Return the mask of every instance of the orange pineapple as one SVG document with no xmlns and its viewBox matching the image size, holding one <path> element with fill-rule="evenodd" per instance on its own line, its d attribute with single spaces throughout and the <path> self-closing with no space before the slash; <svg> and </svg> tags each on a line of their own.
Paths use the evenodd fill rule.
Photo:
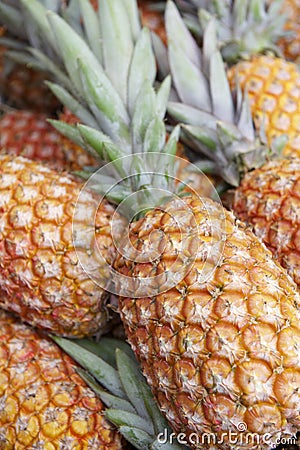
<svg viewBox="0 0 300 450">
<path fill-rule="evenodd" d="M 101 202 L 98 207 L 99 197 L 89 191 L 83 199 L 77 200 L 83 184 L 66 173 L 59 173 L 38 163 L 19 156 L 0 154 L 0 231 L 0 253 L 1 257 L 0 274 L 0 307 L 17 313 L 24 321 L 57 334 L 75 337 L 94 334 L 104 326 L 109 318 L 106 306 L 108 294 L 90 279 L 89 273 L 95 264 L 100 269 L 98 282 L 103 286 L 108 282 L 107 268 L 114 258 L 115 252 L 111 234 L 111 221 L 115 210 L 105 201 Z M 116 236 L 121 223 L 117 216 L 113 226 Z M 79 208 L 78 216 L 73 217 L 76 201 Z M 85 269 L 80 264 L 80 258 L 85 260 Z"/>
<path fill-rule="evenodd" d="M 204 433 L 210 432 L 218 440 L 225 434 L 225 442 L 214 444 L 214 448 L 227 449 L 241 448 L 241 444 L 233 445 L 229 442 L 229 431 L 235 432 L 245 448 L 253 448 L 253 444 L 247 445 L 240 423 L 261 438 L 258 448 L 264 450 L 270 448 L 278 438 L 289 436 L 300 428 L 298 391 L 300 371 L 299 346 L 300 299 L 296 285 L 256 236 L 218 203 L 191 195 L 179 196 L 172 178 L 176 164 L 174 157 L 179 129 L 174 128 L 167 143 L 164 121 L 170 85 L 169 77 L 155 91 L 153 87 L 156 66 L 148 30 L 137 31 L 121 0 L 102 0 L 101 7 L 105 8 L 106 22 L 98 22 L 101 32 L 106 71 L 83 39 L 58 16 L 44 11 L 58 43 L 57 49 L 64 63 L 65 72 L 78 84 L 68 93 L 98 118 L 98 126 L 78 125 L 73 129 L 78 131 L 87 145 L 95 148 L 110 165 L 102 172 L 105 176 L 105 185 L 101 187 L 101 176 L 96 179 L 96 186 L 128 213 L 131 221 L 112 271 L 115 291 L 120 294 L 120 310 L 128 337 L 161 408 L 175 431 L 184 433 L 187 438 L 193 435 L 201 441 Z M 218 95 L 224 88 L 222 83 L 213 99 L 227 116 L 227 106 Z M 22 0 L 29 13 L 34 11 L 35 0 Z M 101 101 L 114 98 L 115 102 L 102 104 L 95 86 L 101 86 Z M 200 97 L 194 90 L 189 96 L 196 101 Z M 268 442 L 261 441 L 263 433 L 268 433 Z M 210 444 L 200 442 L 201 448 L 211 448 Z M 115 52 L 108 52 L 108 39 Z M 121 53 L 126 40 L 128 53 Z M 223 66 L 218 56 L 218 69 Z M 76 63 L 77 75 L 72 72 Z M 177 22 L 173 26 L 180 33 Z M 207 122 L 212 118 L 206 113 Z M 196 55 L 194 46 L 190 50 Z"/>
<path fill-rule="evenodd" d="M 0 148 L 6 152 L 11 154 L 23 156 L 27 158 L 46 163 L 50 167 L 60 170 L 73 171 L 81 170 L 85 166 L 97 166 L 97 161 L 80 147 L 76 145 L 55 130 L 47 121 L 47 117 L 43 114 L 29 111 L 16 110 L 4 114 L 0 119 Z M 69 119 L 66 114 L 60 118 L 68 122 Z"/>
<path fill-rule="evenodd" d="M 64 449 L 98 450 L 119 449 L 123 448 L 121 438 L 117 431 L 104 417 L 104 407 L 101 401 L 83 381 L 77 373 L 77 364 L 48 338 L 43 336 L 4 311 L 0 310 L 0 450 L 47 449 Z"/>
</svg>

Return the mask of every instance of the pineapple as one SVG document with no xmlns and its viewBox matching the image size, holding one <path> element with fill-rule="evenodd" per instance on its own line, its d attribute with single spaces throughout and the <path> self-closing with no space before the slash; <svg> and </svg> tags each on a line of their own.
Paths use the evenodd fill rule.
<svg viewBox="0 0 300 450">
<path fill-rule="evenodd" d="M 200 9 L 199 16 L 203 29 L 213 15 L 218 17 L 218 24 L 219 42 L 224 60 L 233 65 L 227 70 L 228 78 L 233 89 L 238 81 L 244 91 L 247 90 L 250 97 L 252 112 L 257 129 L 264 128 L 270 146 L 273 139 L 283 134 L 287 134 L 288 142 L 284 149 L 284 156 L 300 156 L 299 145 L 300 77 L 297 65 L 275 56 L 260 54 L 269 50 L 277 51 L 276 43 L 280 37 L 284 35 L 285 16 L 280 11 L 282 0 L 273 1 L 268 9 L 266 0 L 259 0 L 258 2 L 233 0 L 225 3 L 218 1 L 214 3 L 202 0 L 207 9 Z"/>
<path fill-rule="evenodd" d="M 46 163 L 48 166 L 57 170 L 76 171 L 80 170 L 85 166 L 91 166 L 96 167 L 98 164 L 95 158 L 90 155 L 79 146 L 75 144 L 56 131 L 47 121 L 47 117 L 43 114 L 29 111 L 16 110 L 5 113 L 0 119 L 0 148 L 6 152 L 11 154 L 23 156 L 27 158 Z M 74 120 L 65 112 L 60 118 L 64 121 L 69 122 Z"/>
<path fill-rule="evenodd" d="M 178 101 L 169 103 L 169 112 L 176 121 L 183 122 L 184 136 L 192 147 L 205 154 L 207 158 L 214 161 L 215 171 L 230 185 L 236 187 L 232 207 L 239 218 L 252 224 L 257 235 L 268 247 L 300 287 L 300 246 L 297 237 L 300 231 L 299 197 L 298 188 L 300 177 L 300 167 L 297 158 L 283 158 L 277 148 L 277 154 L 272 154 L 263 141 L 263 136 L 258 136 L 253 127 L 252 118 L 247 98 L 243 99 L 239 89 L 235 103 L 231 94 L 222 60 L 214 45 L 216 39 L 214 23 L 210 23 L 204 33 L 202 54 L 174 8 L 168 8 L 168 17 L 169 59 Z M 184 66 L 179 64 L 184 52 Z M 275 158 L 273 162 L 265 163 L 271 156 Z M 190 92 L 201 92 L 197 98 Z M 281 139 L 277 139 L 274 144 L 282 144 Z M 187 73 L 193 73 L 193 77 L 187 78 Z"/>
<path fill-rule="evenodd" d="M 104 407 L 101 401 L 86 384 L 77 373 L 77 364 L 47 337 L 43 336 L 8 313 L 0 310 L 0 446 L 1 450 L 46 449 L 103 450 L 123 448 L 121 436 L 116 430 L 104 417 Z"/>
<path fill-rule="evenodd" d="M 300 157 L 300 123 L 299 119 L 300 109 L 300 74 L 295 64 L 272 56 L 261 55 L 252 57 L 250 61 L 242 61 L 230 68 L 227 74 L 232 87 L 235 85 L 236 77 L 243 90 L 247 89 L 250 99 L 252 112 L 257 128 L 265 127 L 264 128 L 270 145 L 273 139 L 283 134 L 287 134 L 288 142 L 283 153 L 286 156 Z"/>
<path fill-rule="evenodd" d="M 137 6 L 133 0 L 121 1 L 101 0 L 99 6 L 104 12 L 99 21 L 93 21 L 101 31 L 103 67 L 82 37 L 57 15 L 43 11 L 34 0 L 22 0 L 43 35 L 49 36 L 47 29 L 40 27 L 46 17 L 58 44 L 57 51 L 74 86 L 63 94 L 68 108 L 75 99 L 98 121 L 98 126 L 77 125 L 73 130 L 74 136 L 79 133 L 88 147 L 93 146 L 109 165 L 100 171 L 100 175 L 90 179 L 87 185 L 100 189 L 110 201 L 120 202 L 120 209 L 131 221 L 114 264 L 112 289 L 120 295 L 119 307 L 128 338 L 159 404 L 175 433 L 184 433 L 191 447 L 211 448 L 211 444 L 205 442 L 205 433 L 210 433 L 215 437 L 214 449 L 252 448 L 267 449 L 280 438 L 289 437 L 300 428 L 298 387 L 300 370 L 299 347 L 300 298 L 296 285 L 256 236 L 217 202 L 191 194 L 180 197 L 172 178 L 179 129 L 175 126 L 167 143 L 164 118 L 170 84 L 169 77 L 155 91 L 152 86 L 155 79 L 156 66 L 147 30 L 138 30 L 135 21 Z M 258 444 L 246 442 L 245 428 L 260 437 Z M 229 432 L 237 433 L 238 443 L 231 444 Z M 57 85 L 52 85 L 53 92 L 62 93 Z M 263 441 L 264 433 L 268 433 L 268 442 Z"/>
<path fill-rule="evenodd" d="M 108 295 L 103 289 L 108 281 L 108 268 L 115 256 L 111 226 L 113 215 L 114 237 L 116 241 L 123 222 L 114 213 L 114 208 L 105 201 L 99 202 L 99 196 L 91 192 L 78 199 L 82 186 L 81 182 L 66 173 L 54 171 L 41 164 L 19 156 L 0 154 L 0 227 L 1 231 L 0 240 L 1 263 L 0 268 L 0 307 L 16 313 L 26 322 L 54 333 L 72 337 L 79 337 L 95 334 L 107 323 L 109 316 L 106 306 Z M 97 284 L 89 278 L 89 273 L 96 264 L 98 271 Z M 81 267 L 80 259 L 85 259 L 85 268 Z M 73 217 L 76 203 L 77 215 Z"/>
</svg>

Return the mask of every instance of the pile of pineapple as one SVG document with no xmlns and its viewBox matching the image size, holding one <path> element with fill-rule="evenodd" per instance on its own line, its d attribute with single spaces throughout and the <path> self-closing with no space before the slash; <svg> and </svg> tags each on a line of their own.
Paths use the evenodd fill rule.
<svg viewBox="0 0 300 450">
<path fill-rule="evenodd" d="M 0 0 L 0 367 L 0 450 L 183 449 L 297 449 L 300 429 L 300 75 L 300 0 L 152 0 Z"/>
</svg>

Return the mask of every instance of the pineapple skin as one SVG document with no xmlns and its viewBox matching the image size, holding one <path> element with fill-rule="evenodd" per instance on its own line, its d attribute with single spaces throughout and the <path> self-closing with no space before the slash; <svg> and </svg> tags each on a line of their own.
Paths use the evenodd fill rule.
<svg viewBox="0 0 300 450">
<path fill-rule="evenodd" d="M 33 160 L 46 163 L 48 167 L 58 170 L 65 170 L 70 172 L 81 170 L 86 166 L 97 167 L 97 161 L 80 147 L 74 144 L 54 129 L 47 121 L 47 116 L 41 113 L 19 110 L 14 110 L 3 115 L 0 119 L 0 149 L 12 155 L 20 155 Z"/>
<path fill-rule="evenodd" d="M 243 90 L 247 89 L 250 99 L 251 108 L 255 123 L 258 129 L 264 124 L 266 136 L 270 146 L 273 139 L 284 134 L 289 138 L 283 152 L 283 156 L 291 156 L 300 157 L 300 78 L 300 74 L 295 64 L 282 59 L 269 56 L 259 55 L 252 58 L 248 61 L 242 61 L 230 68 L 227 72 L 228 77 L 231 87 L 233 88 L 237 78 Z"/>
<path fill-rule="evenodd" d="M 189 273 L 176 287 L 153 297 L 136 298 L 120 297 L 120 312 L 128 338 L 162 411 L 176 433 L 184 432 L 186 436 L 198 436 L 200 448 L 211 449 L 256 448 L 261 450 L 270 448 L 270 443 L 280 436 L 288 436 L 300 427 L 299 405 L 300 363 L 299 349 L 300 343 L 300 300 L 296 285 L 283 268 L 273 259 L 272 255 L 251 231 L 230 213 L 226 212 L 226 236 L 222 257 L 209 280 L 205 282 L 199 279 L 203 266 L 206 245 L 214 242 L 213 233 L 208 224 L 208 213 L 215 227 L 220 222 L 221 206 L 205 199 L 205 207 L 198 198 L 185 197 L 186 207 L 192 209 L 198 229 L 195 238 L 195 224 L 184 229 L 192 235 L 189 253 L 197 255 L 194 265 Z M 164 272 L 175 260 L 180 241 L 180 235 L 174 221 L 185 215 L 176 203 L 170 203 L 164 207 L 165 212 L 155 209 L 129 228 L 129 242 L 142 252 L 153 242 L 155 229 L 165 233 L 167 243 L 163 254 L 155 261 L 145 264 L 133 262 L 120 255 L 116 258 L 115 267 L 118 272 L 129 277 L 137 276 L 140 280 L 133 285 L 142 284 L 142 279 Z M 238 431 L 238 424 L 245 424 L 248 432 L 261 434 L 269 432 L 271 437 L 268 443 L 243 442 L 243 433 Z M 238 443 L 227 442 L 229 430 L 238 434 Z M 212 433 L 217 439 L 209 443 L 202 438 L 203 433 Z M 194 239 L 200 239 L 199 249 L 195 249 Z M 127 253 L 128 248 L 123 246 L 123 255 Z M 188 442 L 193 449 L 198 445 Z M 221 444 L 222 432 L 226 435 Z"/>
<path fill-rule="evenodd" d="M 300 287 L 300 163 L 298 159 L 282 159 L 272 161 L 264 165 L 260 169 L 250 172 L 245 176 L 240 185 L 235 191 L 234 199 L 232 207 L 238 217 L 252 225 L 255 233 L 268 247 L 282 266 L 286 268 L 288 272 Z"/>
<path fill-rule="evenodd" d="M 41 335 L 30 327 L 20 322 L 10 314 L 0 309 L 0 450 L 18 450 L 31 449 L 55 450 L 66 448 L 75 450 L 122 449 L 121 437 L 114 428 L 104 418 L 104 407 L 101 401 L 83 381 L 76 372 L 76 363 L 48 338 Z"/>
<path fill-rule="evenodd" d="M 41 164 L 24 158 L 1 154 L 0 159 L 0 295 L 0 307 L 16 313 L 25 321 L 33 325 L 63 336 L 80 337 L 93 334 L 100 330 L 109 318 L 105 305 L 108 295 L 102 288 L 92 281 L 80 264 L 83 260 L 86 269 L 93 270 L 96 266 L 101 282 L 105 283 L 109 276 L 107 267 L 112 263 L 115 253 L 110 226 L 114 209 L 106 200 L 100 203 L 96 194 L 89 193 L 77 203 L 82 183 L 66 173 L 59 173 L 48 168 Z M 116 233 L 123 222 L 115 216 L 114 228 Z M 76 204 L 77 216 L 73 217 Z"/>
</svg>

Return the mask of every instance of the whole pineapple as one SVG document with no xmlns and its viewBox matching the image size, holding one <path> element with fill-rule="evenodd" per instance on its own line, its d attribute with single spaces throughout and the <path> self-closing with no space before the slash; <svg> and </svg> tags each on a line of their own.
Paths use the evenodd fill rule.
<svg viewBox="0 0 300 450">
<path fill-rule="evenodd" d="M 3 114 L 0 119 L 0 149 L 13 155 L 20 155 L 33 160 L 47 163 L 47 166 L 57 170 L 76 171 L 80 170 L 86 166 L 95 167 L 99 164 L 94 157 L 90 155 L 79 146 L 75 144 L 58 132 L 47 122 L 47 118 L 44 114 L 30 111 L 17 110 L 13 110 Z M 72 120 L 66 113 L 61 116 L 61 120 L 68 122 Z"/>
<path fill-rule="evenodd" d="M 103 288 L 110 278 L 107 271 L 115 256 L 115 249 L 112 237 L 111 222 L 114 215 L 114 208 L 105 201 L 99 203 L 99 196 L 88 191 L 79 201 L 79 195 L 83 185 L 80 181 L 63 172 L 56 172 L 39 163 L 19 156 L 0 154 L 0 253 L 1 257 L 0 272 L 0 307 L 16 313 L 26 322 L 57 334 L 74 337 L 96 334 L 110 318 L 106 306 L 108 295 Z M 98 284 L 91 280 L 89 274 L 95 264 L 98 269 Z M 117 238 L 122 222 L 115 216 L 114 226 L 115 238 Z M 79 208 L 77 216 L 73 218 L 75 207 Z M 85 261 L 85 269 L 80 262 L 82 257 Z"/>
<path fill-rule="evenodd" d="M 256 233 L 300 286 L 300 246 L 297 237 L 300 231 L 300 216 L 298 212 L 300 169 L 297 159 L 288 159 L 281 156 L 281 152 L 271 155 L 271 151 L 264 143 L 263 136 L 259 136 L 254 130 L 250 108 L 246 97 L 243 99 L 240 89 L 235 100 L 230 91 L 222 59 L 215 46 L 216 38 L 213 20 L 208 26 L 203 35 L 203 46 L 201 50 L 184 25 L 176 9 L 170 7 L 167 11 L 168 16 L 167 21 L 169 44 L 168 48 L 170 65 L 178 100 L 169 103 L 169 112 L 175 121 L 183 123 L 184 137 L 191 146 L 204 154 L 206 158 L 214 162 L 216 171 L 229 185 L 237 187 L 232 207 L 237 216 L 252 224 Z M 270 157 L 276 158 L 273 162 L 265 164 Z M 184 64 L 180 66 L 179 61 L 184 57 Z M 200 92 L 198 98 L 191 93 Z M 187 73 L 194 74 L 187 79 Z M 281 139 L 277 139 L 279 145 Z"/>
<path fill-rule="evenodd" d="M 77 364 L 49 339 L 0 309 L 0 450 L 49 449 L 100 450 L 117 449 L 123 448 L 121 437 L 114 427 L 104 417 L 104 407 L 101 401 L 86 384 L 77 373 Z"/>
<path fill-rule="evenodd" d="M 126 205 L 125 209 L 131 218 L 127 237 L 114 264 L 114 288 L 120 295 L 120 310 L 129 339 L 160 406 L 175 431 L 184 433 L 191 447 L 212 448 L 211 443 L 205 442 L 205 432 L 214 436 L 213 448 L 229 449 L 236 448 L 267 449 L 280 438 L 290 436 L 299 429 L 299 384 L 300 364 L 298 352 L 299 338 L 300 299 L 296 285 L 254 234 L 217 203 L 194 195 L 176 196 L 176 185 L 171 179 L 178 129 L 174 129 L 167 143 L 163 119 L 168 97 L 168 79 L 163 82 L 156 93 L 152 87 L 155 76 L 155 64 L 147 31 L 135 30 L 132 11 L 136 10 L 135 1 L 129 1 L 131 9 L 125 10 L 121 1 L 102 0 L 99 5 L 105 12 L 101 27 L 105 72 L 97 59 L 79 35 L 55 14 L 48 14 L 49 23 L 59 44 L 58 50 L 65 65 L 65 72 L 79 82 L 68 94 L 74 98 L 86 98 L 84 105 L 87 111 L 97 111 L 100 124 L 97 129 L 79 124 L 76 129 L 87 144 L 101 151 L 103 159 L 108 162 L 105 186 L 101 186 L 101 177 L 96 178 L 94 186 L 105 192 L 108 198 Z M 245 428 L 260 439 L 258 443 L 246 443 Z M 37 6 L 30 0 L 21 0 L 33 14 Z M 104 107 L 107 97 L 116 99 L 108 111 Z M 238 442 L 231 444 L 229 431 L 237 433 Z M 125 56 L 121 50 L 126 40 L 128 51 Z M 107 52 L 108 39 L 115 52 Z M 263 440 L 264 433 L 268 433 L 268 442 Z M 119 63 L 120 54 L 123 58 L 121 70 Z M 101 86 L 101 96 L 95 86 Z M 78 71 L 75 78 L 74 70 L 75 64 Z"/>
<path fill-rule="evenodd" d="M 218 9 L 219 15 L 218 20 L 219 42 L 224 60 L 232 65 L 227 72 L 232 89 L 236 85 L 237 79 L 243 91 L 247 91 L 250 98 L 251 107 L 256 126 L 259 130 L 263 127 L 270 146 L 273 139 L 283 134 L 289 138 L 283 152 L 285 156 L 294 156 L 299 157 L 299 133 L 300 127 L 299 123 L 300 101 L 300 76 L 296 64 L 284 60 L 271 54 L 267 55 L 261 53 L 272 50 L 276 53 L 276 43 L 283 32 L 284 36 L 285 16 L 279 11 L 283 4 L 282 0 L 273 1 L 269 8 L 267 0 L 261 0 L 257 2 L 233 0 Z M 203 27 L 210 19 L 212 15 L 206 10 L 200 10 L 200 19 Z M 216 10 L 211 14 L 217 17 Z"/>
</svg>

